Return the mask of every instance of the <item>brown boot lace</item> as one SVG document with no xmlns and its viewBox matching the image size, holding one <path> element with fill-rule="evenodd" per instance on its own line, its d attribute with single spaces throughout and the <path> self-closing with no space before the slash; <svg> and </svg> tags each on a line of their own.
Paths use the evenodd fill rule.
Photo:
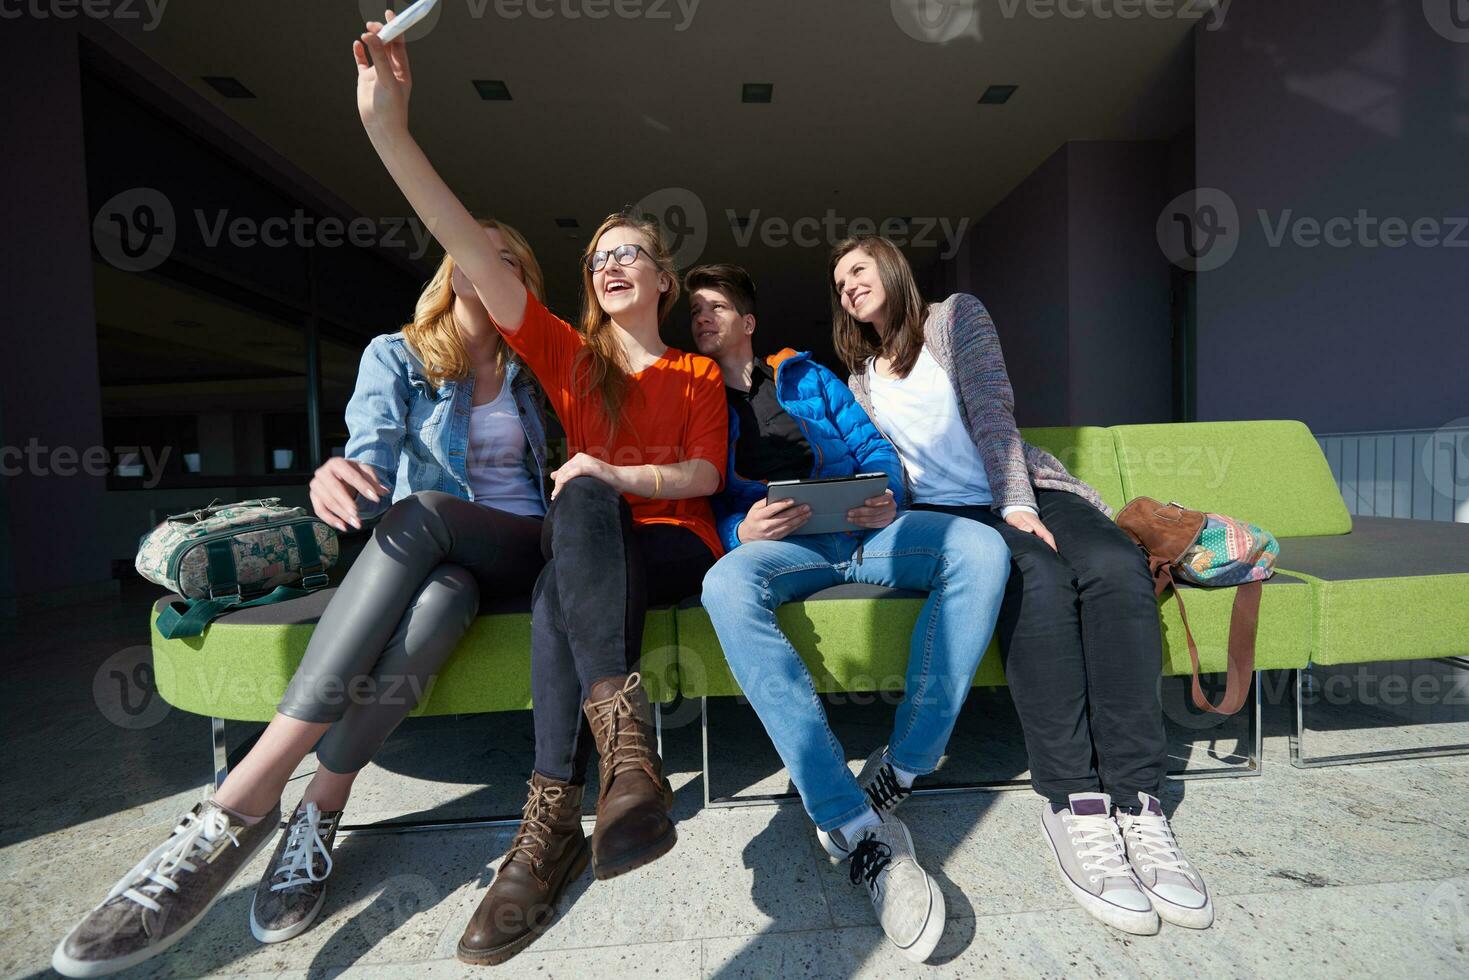
<svg viewBox="0 0 1469 980">
<path fill-rule="evenodd" d="M 537 786 L 533 781 L 528 783 L 530 791 L 517 834 L 505 858 L 505 863 L 513 862 L 519 854 L 536 869 L 543 867 L 546 852 L 550 847 L 549 835 L 554 832 L 551 824 L 565 794 L 565 789 L 560 786 Z"/>
<path fill-rule="evenodd" d="M 600 777 L 604 792 L 615 776 L 623 772 L 638 770 L 644 772 L 656 784 L 661 784 L 661 776 L 655 767 L 656 749 L 650 736 L 650 727 L 643 722 L 629 696 L 640 685 L 640 674 L 636 672 L 629 675 L 622 690 L 608 699 L 587 704 L 592 715 L 591 725 L 597 744 L 605 747 L 600 764 Z"/>
</svg>

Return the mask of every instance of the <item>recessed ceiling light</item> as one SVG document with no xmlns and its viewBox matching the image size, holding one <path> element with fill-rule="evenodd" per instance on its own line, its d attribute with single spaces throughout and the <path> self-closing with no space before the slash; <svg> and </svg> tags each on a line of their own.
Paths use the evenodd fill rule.
<svg viewBox="0 0 1469 980">
<path fill-rule="evenodd" d="M 773 83 L 743 83 L 742 88 L 742 103 L 771 103 L 773 98 Z"/>
<path fill-rule="evenodd" d="M 554 219 L 557 227 L 564 229 L 575 229 L 579 227 L 579 223 L 577 219 L 573 217 L 559 217 Z"/>
<path fill-rule="evenodd" d="M 493 79 L 477 79 L 472 82 L 481 98 L 487 101 L 508 101 L 512 98 L 507 85 L 503 80 Z"/>
<path fill-rule="evenodd" d="M 214 88 L 218 94 L 226 98 L 237 99 L 253 99 L 257 96 L 236 78 L 227 76 L 203 76 L 202 81 Z"/>
<path fill-rule="evenodd" d="M 994 105 L 1005 104 L 1018 89 L 1017 85 L 990 85 L 978 100 L 979 104 Z"/>
</svg>

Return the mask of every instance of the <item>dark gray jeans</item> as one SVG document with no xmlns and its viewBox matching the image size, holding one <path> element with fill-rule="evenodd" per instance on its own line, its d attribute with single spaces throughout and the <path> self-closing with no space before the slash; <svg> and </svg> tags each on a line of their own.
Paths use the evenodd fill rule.
<svg viewBox="0 0 1469 980">
<path fill-rule="evenodd" d="M 449 494 L 425 491 L 396 502 L 381 519 L 317 624 L 302 661 L 278 707 L 279 713 L 307 722 L 333 724 L 317 745 L 318 762 L 331 772 L 348 773 L 362 768 L 417 702 L 476 617 L 481 599 L 529 594 L 541 570 L 541 520 L 498 511 Z"/>
</svg>

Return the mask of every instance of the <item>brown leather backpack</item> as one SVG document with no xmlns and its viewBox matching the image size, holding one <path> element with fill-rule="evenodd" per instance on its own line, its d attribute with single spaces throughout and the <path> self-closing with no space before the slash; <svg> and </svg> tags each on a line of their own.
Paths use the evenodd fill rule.
<svg viewBox="0 0 1469 980">
<path fill-rule="evenodd" d="M 1254 580 L 1237 586 L 1229 634 L 1226 691 L 1219 705 L 1211 704 L 1201 687 L 1199 655 L 1187 619 L 1183 601 L 1174 581 L 1173 570 L 1184 561 L 1185 555 L 1200 537 L 1208 518 L 1204 512 L 1187 509 L 1176 503 L 1164 504 L 1147 496 L 1133 499 L 1117 516 L 1116 523 L 1145 552 L 1155 585 L 1155 596 L 1160 596 L 1172 585 L 1184 627 L 1193 670 L 1192 693 L 1194 704 L 1201 710 L 1227 715 L 1236 713 L 1243 705 L 1248 693 L 1253 673 L 1262 583 Z"/>
</svg>

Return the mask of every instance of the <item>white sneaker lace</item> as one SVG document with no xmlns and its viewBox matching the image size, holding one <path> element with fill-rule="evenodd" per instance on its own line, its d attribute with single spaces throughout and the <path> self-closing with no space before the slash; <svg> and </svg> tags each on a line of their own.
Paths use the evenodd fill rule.
<svg viewBox="0 0 1469 980">
<path fill-rule="evenodd" d="M 186 815 L 169 839 L 149 854 L 123 877 L 108 894 L 106 901 L 122 896 L 153 912 L 161 912 L 161 906 L 156 900 L 165 891 L 176 892 L 180 884 L 174 878 L 181 872 L 194 872 L 198 867 L 195 861 L 210 861 L 227 841 L 238 847 L 240 841 L 230 829 L 228 816 L 217 808 L 208 806 L 201 816 L 192 812 Z"/>
<path fill-rule="evenodd" d="M 1171 871 L 1186 875 L 1190 874 L 1190 866 L 1177 844 L 1166 817 L 1144 813 L 1130 818 L 1126 832 L 1126 837 L 1132 853 L 1143 871 Z"/>
<path fill-rule="evenodd" d="M 322 835 L 323 831 L 329 833 L 336 818 L 324 818 L 316 803 L 307 803 L 304 810 L 290 826 L 288 839 L 280 861 L 272 874 L 272 878 L 285 875 L 281 881 L 272 883 L 271 890 L 276 892 L 307 883 L 324 881 L 332 871 L 332 857 Z M 324 867 L 319 876 L 316 872 L 313 857 L 319 853 L 324 859 Z"/>
<path fill-rule="evenodd" d="M 1089 881 L 1094 884 L 1107 878 L 1120 877 L 1131 877 L 1133 873 L 1127 859 L 1119 828 L 1111 816 L 1063 814 L 1063 820 L 1076 856 L 1082 860 L 1082 870 L 1088 872 Z"/>
</svg>

